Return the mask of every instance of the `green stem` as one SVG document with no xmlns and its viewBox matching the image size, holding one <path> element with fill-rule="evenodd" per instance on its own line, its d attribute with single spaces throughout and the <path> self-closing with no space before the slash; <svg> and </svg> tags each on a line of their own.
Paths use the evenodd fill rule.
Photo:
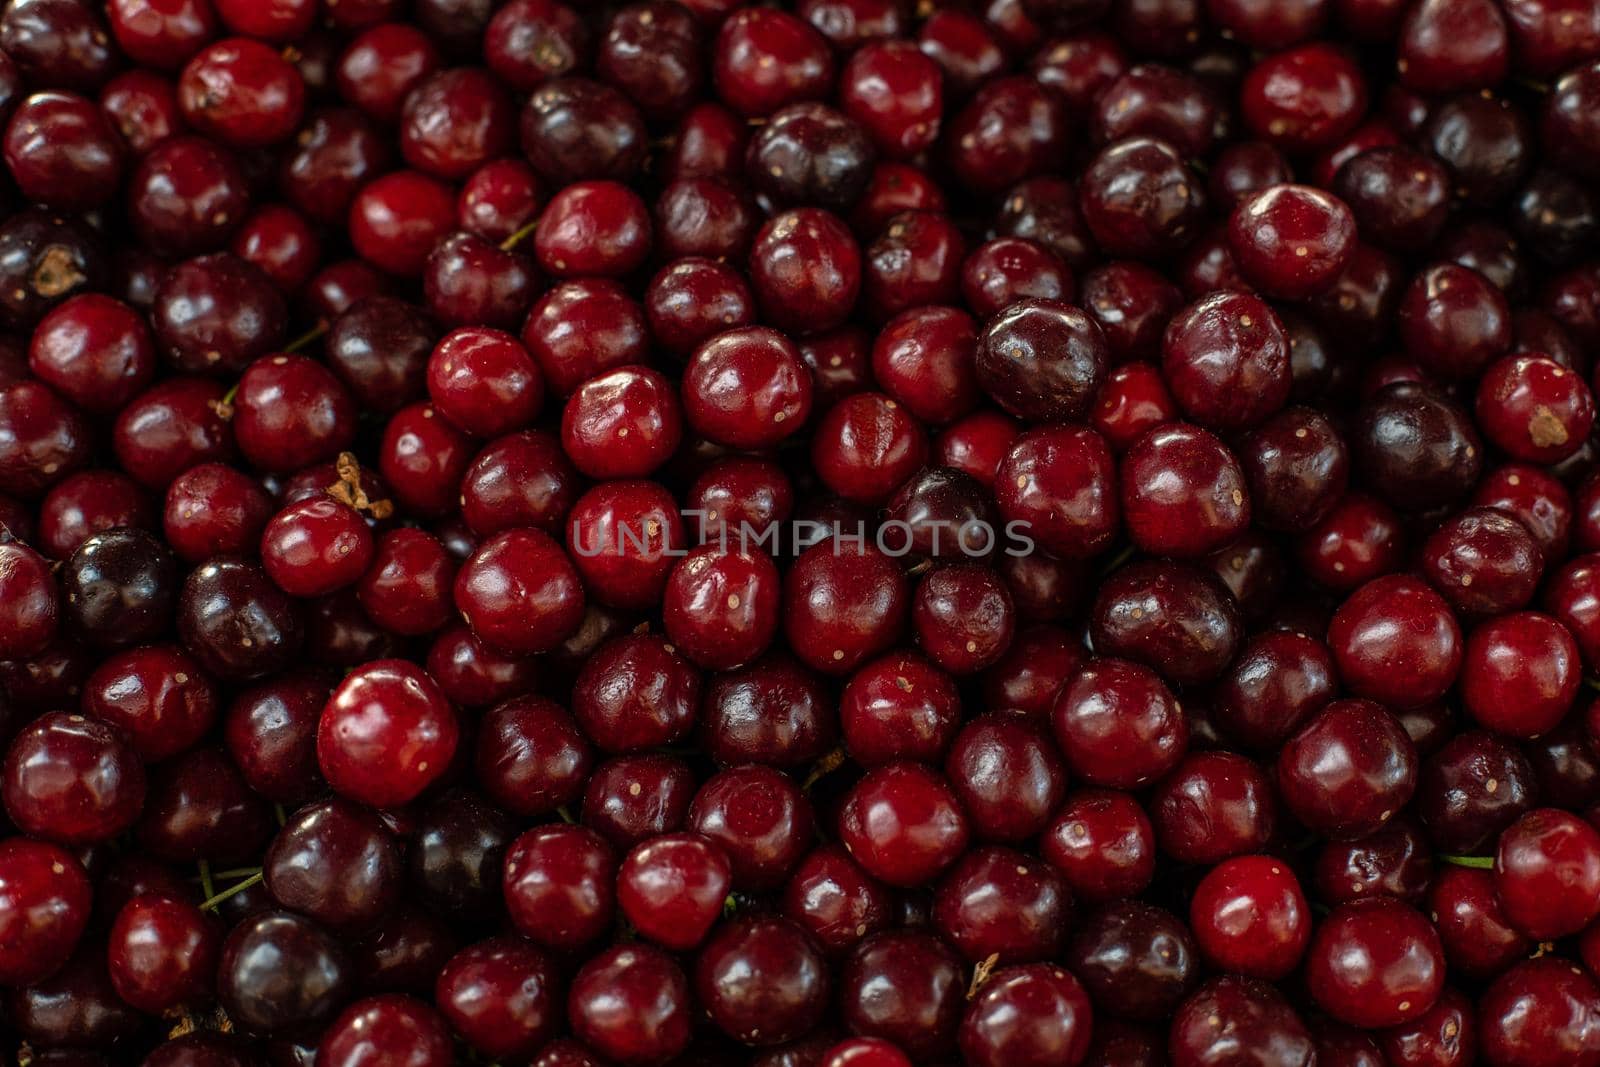
<svg viewBox="0 0 1600 1067">
<path fill-rule="evenodd" d="M 510 251 L 517 247 L 521 242 L 536 231 L 538 224 L 538 218 L 534 219 L 510 235 L 500 243 L 499 248 L 503 251 Z"/>
<path fill-rule="evenodd" d="M 206 898 L 211 897 L 215 892 L 212 874 L 208 862 L 201 859 L 198 863 L 199 875 L 203 892 Z"/>
<path fill-rule="evenodd" d="M 328 329 L 327 321 L 322 321 L 289 343 L 283 350 L 288 353 L 293 353 L 299 351 L 326 333 Z"/>
<path fill-rule="evenodd" d="M 1464 867 L 1490 870 L 1494 868 L 1495 862 L 1494 856 L 1483 856 L 1439 855 L 1439 859 L 1451 864 Z"/>
<path fill-rule="evenodd" d="M 263 881 L 264 873 L 258 870 L 255 874 L 216 894 L 208 897 L 200 906 L 202 910 L 215 910 L 217 905 L 235 895 Z"/>
</svg>

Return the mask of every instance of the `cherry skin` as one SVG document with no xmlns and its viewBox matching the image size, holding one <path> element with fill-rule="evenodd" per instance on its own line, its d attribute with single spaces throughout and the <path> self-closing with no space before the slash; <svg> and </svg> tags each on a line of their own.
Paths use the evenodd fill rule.
<svg viewBox="0 0 1600 1067">
<path fill-rule="evenodd" d="M 1009 1064 L 1031 1067 L 1055 1064 L 1077 1067 L 1088 1053 L 1090 1008 L 1089 998 L 1076 978 L 1064 968 L 1044 963 L 1004 969 L 993 974 L 967 1010 L 960 1029 L 960 1042 L 965 1061 L 978 1067 L 998 1067 Z"/>
<path fill-rule="evenodd" d="M 672 950 L 687 951 L 699 946 L 720 916 L 731 884 L 732 872 L 728 859 L 719 847 L 695 835 L 677 834 L 657 837 L 642 843 L 629 852 L 619 867 L 617 897 L 622 914 L 646 937 Z"/>
<path fill-rule="evenodd" d="M 926 883 L 956 860 L 966 845 L 969 832 L 967 821 L 947 783 L 936 773 L 914 763 L 896 762 L 873 769 L 851 790 L 841 811 L 839 828 L 842 842 L 870 874 L 891 885 L 908 887 Z"/>
<path fill-rule="evenodd" d="M 1297 965 L 1311 937 L 1310 909 L 1297 878 L 1281 860 L 1265 856 L 1236 856 L 1207 872 L 1190 901 L 1191 928 L 1201 952 L 1222 970 L 1270 981 L 1280 980 Z"/>
<path fill-rule="evenodd" d="M 790 1041 L 813 1030 L 826 1010 L 830 985 L 825 959 L 813 940 L 798 924 L 782 917 L 736 919 L 718 929 L 698 952 L 694 980 L 697 998 L 718 1028 L 745 1044 L 768 1045 Z M 733 977 L 759 973 L 763 980 L 754 983 Z"/>
<path fill-rule="evenodd" d="M 568 993 L 568 1017 L 574 1033 L 602 1055 L 622 1063 L 656 1063 L 670 1060 L 688 1045 L 691 1034 L 690 982 L 674 960 L 659 949 L 637 943 L 608 947 L 590 959 L 574 975 Z"/>
<path fill-rule="evenodd" d="M 1551 730 L 1565 717 L 1577 695 L 1581 670 L 1579 648 L 1567 628 L 1555 619 L 1537 612 L 1521 612 L 1502 616 L 1478 626 L 1467 639 L 1459 685 L 1466 709 L 1482 725 L 1510 736 L 1533 737 Z M 1518 695 L 1515 703 L 1507 703 L 1507 694 L 1514 690 Z"/>
<path fill-rule="evenodd" d="M 498 936 L 458 951 L 438 974 L 434 988 L 436 1004 L 453 1029 L 474 1048 L 498 1059 L 529 1058 L 546 1045 L 559 1028 L 555 965 L 541 950 L 519 939 Z"/>
<path fill-rule="evenodd" d="M 1188 729 L 1178 702 L 1152 669 L 1125 660 L 1100 659 L 1087 664 L 1058 691 L 1051 717 L 1056 738 L 1071 771 L 1093 785 L 1118 788 L 1133 788 L 1154 782 L 1178 764 L 1187 749 Z"/>
<path fill-rule="evenodd" d="M 67 960 L 89 921 L 92 887 L 82 867 L 72 855 L 56 845 L 23 837 L 12 837 L 0 844 L 0 897 L 5 903 L 5 922 L 0 925 L 0 973 L 9 984 L 28 985 L 49 976 Z"/>
<path fill-rule="evenodd" d="M 474 632 L 492 648 L 514 656 L 551 650 L 572 634 L 582 622 L 584 601 L 579 575 L 555 540 L 535 529 L 505 530 L 481 544 L 458 571 L 454 589 L 455 603 Z"/>
<path fill-rule="evenodd" d="M 11 823 L 27 834 L 66 845 L 82 845 L 104 840 L 130 827 L 139 816 L 146 794 L 146 775 L 135 751 L 121 730 L 77 714 L 55 712 L 37 718 L 17 735 L 7 751 L 0 790 Z"/>
<path fill-rule="evenodd" d="M 1279 787 L 1286 806 L 1301 822 L 1318 832 L 1337 838 L 1355 837 L 1377 830 L 1406 805 L 1415 789 L 1418 772 L 1416 752 L 1400 723 L 1387 710 L 1369 701 L 1340 699 L 1326 706 L 1285 742 L 1277 760 Z"/>
<path fill-rule="evenodd" d="M 317 759 L 325 778 L 338 794 L 380 808 L 408 803 L 447 770 L 456 746 L 458 731 L 456 716 L 432 679 L 408 661 L 390 660 L 368 664 L 350 674 L 334 691 L 322 713 L 317 732 Z"/>
<path fill-rule="evenodd" d="M 551 949 L 569 950 L 592 942 L 610 926 L 615 910 L 616 857 L 608 844 L 593 830 L 576 826 L 558 825 L 535 828 L 521 835 L 507 848 L 503 878 L 503 888 L 507 911 L 516 929 L 537 943 Z"/>
<path fill-rule="evenodd" d="M 1307 953 L 1307 978 L 1312 997 L 1323 1009 L 1349 1025 L 1371 1028 L 1398 1025 L 1417 1019 L 1430 1010 L 1443 989 L 1444 961 L 1437 932 L 1422 914 L 1392 898 L 1378 897 L 1342 904 L 1317 928 Z"/>
<path fill-rule="evenodd" d="M 1147 814 L 1129 794 L 1106 790 L 1086 789 L 1071 796 L 1053 819 L 1041 841 L 1041 853 L 1062 875 L 1075 897 L 1090 902 L 1102 902 L 1142 892 L 1154 875 L 1156 856 L 1155 834 Z"/>
<path fill-rule="evenodd" d="M 1413 707 L 1441 697 L 1454 681 L 1464 656 L 1459 625 L 1441 597 L 1415 578 L 1396 576 L 1372 580 L 1355 592 L 1335 613 L 1327 634 L 1340 674 L 1349 690 L 1392 707 Z"/>
<path fill-rule="evenodd" d="M 1596 1011 L 1600 1006 L 1600 987 L 1582 969 L 1557 956 L 1521 961 L 1503 973 L 1483 996 L 1478 1012 L 1480 1041 L 1485 1059 L 1493 1065 L 1529 1064 L 1538 1067 L 1560 1063 L 1586 1063 L 1600 1058 L 1600 1035 L 1596 1029 Z"/>
<path fill-rule="evenodd" d="M 395 994 L 385 994 L 354 1001 L 331 1024 L 320 1042 L 316 1059 L 328 1067 L 353 1067 L 372 1062 L 391 1062 L 409 1067 L 446 1067 L 455 1059 L 451 1035 L 443 1017 L 428 1004 L 412 997 Z"/>
<path fill-rule="evenodd" d="M 1355 241 L 1355 222 L 1345 204 L 1313 187 L 1277 184 L 1239 202 L 1230 218 L 1227 239 L 1242 273 L 1251 284 L 1267 294 L 1283 299 L 1305 299 L 1328 289 L 1349 260 Z"/>
<path fill-rule="evenodd" d="M 1544 940 L 1566 936 L 1589 924 L 1596 913 L 1594 888 L 1600 875 L 1600 834 L 1585 822 L 1567 812 L 1546 808 L 1529 812 L 1501 833 L 1495 857 L 1495 889 L 1508 921 L 1520 932 L 1533 939 Z"/>
</svg>

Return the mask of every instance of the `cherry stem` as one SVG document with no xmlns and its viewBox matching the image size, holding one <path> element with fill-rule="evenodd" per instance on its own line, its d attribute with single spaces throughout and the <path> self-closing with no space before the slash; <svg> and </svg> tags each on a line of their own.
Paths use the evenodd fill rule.
<svg viewBox="0 0 1600 1067">
<path fill-rule="evenodd" d="M 216 906 L 231 897 L 263 881 L 264 873 L 258 869 L 253 875 L 206 899 L 199 907 L 203 910 L 215 910 Z"/>
<path fill-rule="evenodd" d="M 499 246 L 500 250 L 509 252 L 537 229 L 538 223 L 537 217 L 534 221 L 528 223 L 504 239 Z"/>
<path fill-rule="evenodd" d="M 326 333 L 328 329 L 327 321 L 321 321 L 314 327 L 293 340 L 282 350 L 287 353 L 296 353 Z"/>
<path fill-rule="evenodd" d="M 1482 869 L 1493 869 L 1495 862 L 1494 857 L 1486 856 L 1442 855 L 1438 857 L 1447 863 L 1464 867 Z"/>
<path fill-rule="evenodd" d="M 213 879 L 209 864 L 206 860 L 200 860 L 197 865 L 202 889 L 205 897 L 210 898 L 215 892 Z"/>
</svg>

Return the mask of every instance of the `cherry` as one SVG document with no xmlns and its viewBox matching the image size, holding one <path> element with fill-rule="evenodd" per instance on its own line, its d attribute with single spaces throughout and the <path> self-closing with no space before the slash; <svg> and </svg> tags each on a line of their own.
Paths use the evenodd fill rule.
<svg viewBox="0 0 1600 1067">
<path fill-rule="evenodd" d="M 402 853 L 398 842 L 388 833 L 376 815 L 345 800 L 335 799 L 309 805 L 297 811 L 276 835 L 263 860 L 264 882 L 275 901 L 338 931 L 362 930 L 372 927 L 397 904 L 402 868 Z"/>
<path fill-rule="evenodd" d="M 831 717 L 832 703 L 819 678 L 785 654 L 775 653 L 761 657 L 744 667 L 714 675 L 706 687 L 699 714 L 698 738 L 709 755 L 722 767 L 752 762 L 781 767 L 808 765 L 824 756 L 833 744 L 838 728 Z"/>
<path fill-rule="evenodd" d="M 434 989 L 439 1011 L 461 1037 L 482 1054 L 505 1059 L 530 1057 L 546 1046 L 559 1027 L 559 1008 L 555 1002 L 557 978 L 553 961 L 531 944 L 509 937 L 496 937 L 467 947 L 455 954 L 438 974 Z"/>
<path fill-rule="evenodd" d="M 1225 971 L 1266 980 L 1280 980 L 1296 966 L 1311 937 L 1310 910 L 1297 878 L 1282 861 L 1266 856 L 1238 856 L 1225 861 L 1206 873 L 1190 901 L 1190 922 L 1198 948 L 1204 956 Z"/>
<path fill-rule="evenodd" d="M 372 535 L 363 517 L 352 508 L 328 497 L 304 499 L 281 510 L 266 524 L 261 541 L 262 564 L 270 578 L 284 591 L 299 597 L 320 596 L 352 584 L 365 573 L 374 555 Z"/>
<path fill-rule="evenodd" d="M 1469 635 L 1463 655 L 1459 687 L 1467 711 L 1482 725 L 1509 736 L 1534 737 L 1549 731 L 1565 717 L 1577 695 L 1581 669 L 1579 647 L 1567 629 L 1555 618 L 1536 612 L 1520 612 L 1503 615 L 1480 625 Z M 1508 702 L 1510 692 L 1517 693 L 1516 701 Z"/>
<path fill-rule="evenodd" d="M 1029 299 L 1017 302 L 990 321 L 979 338 L 975 362 L 978 384 L 1010 414 L 1030 420 L 1053 421 L 1080 418 L 1088 409 L 1092 396 L 1104 377 L 1110 359 L 1105 338 L 1091 317 L 1072 305 L 1049 300 Z"/>
<path fill-rule="evenodd" d="M 1183 422 L 1156 426 L 1135 442 L 1122 457 L 1119 473 L 1123 511 L 1130 538 L 1142 549 L 1153 554 L 1187 557 L 1206 554 L 1234 540 L 1250 522 L 1251 504 L 1245 477 L 1235 457 L 1220 440 L 1205 430 Z"/>
<path fill-rule="evenodd" d="M 34 550 L 19 542 L 7 541 L 0 545 L 0 597 L 0 619 L 5 623 L 0 628 L 0 654 L 12 659 L 28 657 L 44 650 L 57 634 L 59 613 L 57 588 L 48 563 Z"/>
<path fill-rule="evenodd" d="M 1304 1022 L 1286 1000 L 1273 986 L 1247 977 L 1223 976 L 1208 981 L 1181 1004 L 1171 1024 L 1172 1067 L 1218 1067 L 1242 1055 L 1259 1056 L 1262 1062 L 1301 1063 L 1320 1062 L 1317 1049 Z"/>
<path fill-rule="evenodd" d="M 780 576 L 766 554 L 724 550 L 711 544 L 692 550 L 674 566 L 662 596 L 663 621 L 669 637 L 693 662 L 712 669 L 727 670 L 749 662 L 766 649 L 777 631 L 779 619 Z"/>
<path fill-rule="evenodd" d="M 1359 695 L 1392 707 L 1413 707 L 1440 698 L 1455 680 L 1464 656 L 1460 628 L 1444 599 L 1416 578 L 1395 575 L 1376 579 L 1363 585 L 1340 606 L 1329 625 L 1328 642 L 1346 687 Z"/>
<path fill-rule="evenodd" d="M 893 930 L 874 934 L 861 943 L 848 958 L 840 977 L 840 1012 L 849 1030 L 857 1035 L 888 1041 L 914 1057 L 953 1054 L 963 1011 L 964 977 L 959 959 L 936 935 L 916 930 Z"/>
<path fill-rule="evenodd" d="M 751 283 L 764 318 L 775 328 L 801 334 L 824 332 L 844 324 L 856 302 L 862 286 L 862 253 L 853 235 L 838 217 L 819 207 L 801 207 L 772 216 L 757 232 L 748 264 Z"/>
<path fill-rule="evenodd" d="M 1040 961 L 1059 953 L 1067 927 L 1068 894 L 1061 876 L 1041 860 L 998 846 L 983 846 L 967 854 L 950 871 L 937 888 L 930 917 L 933 924 L 965 958 L 974 962 L 995 958 L 1004 964 Z"/>
<path fill-rule="evenodd" d="M 1218 432 L 1230 432 L 1258 425 L 1288 401 L 1291 384 L 1288 340 L 1275 314 L 1262 300 L 1245 293 L 1216 293 L 1192 304 L 1168 327 L 1162 343 L 1162 364 L 1165 380 L 1179 406 L 1195 421 Z"/>
<path fill-rule="evenodd" d="M 123 732 L 110 725 L 75 714 L 56 712 L 38 718 L 18 733 L 7 751 L 0 788 L 8 817 L 23 832 L 62 844 L 79 845 L 105 840 L 132 826 L 145 802 L 146 773 Z"/>
<path fill-rule="evenodd" d="M 1495 858 L 1494 887 L 1507 921 L 1522 934 L 1539 941 L 1568 935 L 1587 925 L 1595 916 L 1593 887 L 1600 876 L 1600 836 L 1589 824 L 1569 813 L 1544 807 L 1527 813 L 1500 834 Z"/>
<path fill-rule="evenodd" d="M 1077 1065 L 1088 1055 L 1090 1006 L 1082 985 L 1065 969 L 1048 963 L 1002 969 L 991 976 L 965 1013 L 958 1038 L 966 1061 L 982 1067 L 998 1067 L 1003 1064 L 1034 1065 L 1054 1064 Z"/>
<path fill-rule="evenodd" d="M 1486 437 L 1514 458 L 1534 463 L 1553 463 L 1569 457 L 1581 447 L 1593 424 L 1594 401 L 1589 389 L 1579 377 L 1547 357 L 1525 355 L 1504 357 L 1490 366 L 1479 381 L 1475 413 Z"/>
<path fill-rule="evenodd" d="M 1198 963 L 1194 942 L 1184 924 L 1172 913 L 1140 902 L 1126 901 L 1107 905 L 1090 914 L 1068 943 L 1065 958 L 1088 989 L 1089 994 L 1102 1011 L 1118 1017 L 1140 1020 L 1158 1019 L 1171 1012 L 1194 982 Z"/>
<path fill-rule="evenodd" d="M 724 849 L 732 865 L 734 889 L 755 893 L 782 885 L 811 844 L 815 818 L 809 800 L 791 780 L 780 772 L 757 764 L 723 770 L 708 778 L 695 794 L 687 815 L 687 826 Z"/>
<path fill-rule="evenodd" d="M 950 746 L 960 722 L 960 698 L 954 680 L 934 664 L 913 653 L 895 653 L 869 661 L 851 676 L 839 698 L 838 712 L 841 735 L 852 760 L 868 767 L 904 758 L 936 763 Z"/>
<path fill-rule="evenodd" d="M 215 138 L 232 147 L 253 148 L 274 144 L 287 138 L 299 125 L 305 102 L 305 83 L 297 70 L 271 46 L 249 38 L 233 37 L 212 43 L 193 56 L 182 71 L 178 83 L 178 99 L 185 121 L 199 132 Z"/>
<path fill-rule="evenodd" d="M 1380 896 L 1339 905 L 1315 931 L 1307 954 L 1306 975 L 1311 994 L 1317 1004 L 1344 1023 L 1370 1028 L 1397 1025 L 1414 1021 L 1430 1010 L 1442 991 L 1444 976 L 1442 951 L 1437 933 L 1423 915 L 1395 899 Z"/>
<path fill-rule="evenodd" d="M 1188 729 L 1178 702 L 1153 670 L 1132 662 L 1104 658 L 1085 665 L 1058 691 L 1051 716 L 1056 738 L 1071 772 L 1094 785 L 1130 789 L 1159 779 L 1182 759 L 1188 743 Z"/>
<path fill-rule="evenodd" d="M 1091 902 L 1101 902 L 1138 893 L 1149 884 L 1155 869 L 1155 838 L 1149 818 L 1129 794 L 1106 790 L 1087 789 L 1072 795 L 1055 816 L 1040 842 L 1043 857 L 1060 872 L 1075 897 Z"/>
<path fill-rule="evenodd" d="M 632 849 L 619 867 L 617 895 L 622 914 L 645 936 L 671 949 L 686 951 L 699 946 L 721 913 L 731 882 L 731 866 L 725 854 L 717 846 L 692 835 L 665 835 L 644 842 Z"/>
<path fill-rule="evenodd" d="M 686 357 L 724 332 L 750 326 L 754 320 L 754 298 L 743 276 L 725 264 L 707 259 L 691 257 L 677 260 L 662 269 L 651 282 L 645 294 L 645 309 L 651 333 L 659 344 L 675 355 Z M 743 252 L 742 246 L 730 252 Z"/>
<path fill-rule="evenodd" d="M 409 802 L 446 770 L 456 746 L 459 729 L 453 712 L 433 681 L 413 664 L 398 660 L 379 660 L 350 673 L 334 691 L 322 713 L 317 732 L 317 756 L 323 775 L 337 794 L 377 807 L 392 807 Z"/>
<path fill-rule="evenodd" d="M 1307 186 L 1289 184 L 1272 186 L 1238 202 L 1228 223 L 1228 242 L 1240 271 L 1250 284 L 1271 296 L 1286 299 L 1305 299 L 1329 289 L 1349 261 L 1355 241 L 1355 221 L 1346 205 L 1323 191 Z"/>
<path fill-rule="evenodd" d="M 760 449 L 774 445 L 805 423 L 811 411 L 812 383 L 793 344 L 777 332 L 760 326 L 724 331 L 695 350 L 685 370 L 682 385 L 685 418 L 694 430 L 712 441 L 741 449 Z"/>
<path fill-rule="evenodd" d="M 950 866 L 964 850 L 969 832 L 966 818 L 946 781 L 935 772 L 915 763 L 898 761 L 871 770 L 849 793 L 840 812 L 839 833 L 844 845 L 869 874 L 893 886 L 910 887 L 926 883 Z"/>
<path fill-rule="evenodd" d="M 545 948 L 573 949 L 595 940 L 610 925 L 615 909 L 615 881 L 617 860 L 609 845 L 592 829 L 558 824 L 526 831 L 506 849 L 503 882 L 506 909 L 517 930 Z"/>
<path fill-rule="evenodd" d="M 588 64 L 593 45 L 590 27 L 567 5 L 546 0 L 514 0 L 496 11 L 483 31 L 483 53 L 485 61 L 493 72 L 514 89 L 524 92 L 534 89 L 548 80 Z"/>
<path fill-rule="evenodd" d="M 116 58 L 104 24 L 94 10 L 63 0 L 26 0 L 0 19 L 0 46 L 30 83 L 43 87 L 93 91 L 110 76 L 115 68 Z"/>
<path fill-rule="evenodd" d="M 574 975 L 568 992 L 568 1018 L 574 1034 L 602 1055 L 622 1063 L 664 1063 L 683 1051 L 690 1041 L 691 990 L 688 978 L 669 955 L 646 944 L 626 944 L 608 947 L 589 959 Z"/>
<path fill-rule="evenodd" d="M 784 578 L 783 605 L 784 633 L 795 655 L 809 668 L 828 674 L 845 674 L 895 644 L 904 627 L 909 609 L 905 578 L 894 560 L 872 547 L 824 542 L 804 550 Z"/>
<path fill-rule="evenodd" d="M 781 917 L 738 919 L 721 927 L 697 953 L 694 981 L 698 999 L 718 1028 L 740 1041 L 757 1046 L 780 1044 L 808 1033 L 816 1027 L 826 1009 L 830 985 L 823 956 L 813 940 L 796 923 Z M 760 975 L 755 982 L 744 976 Z"/>
<path fill-rule="evenodd" d="M 1168 681 L 1184 685 L 1214 681 L 1233 658 L 1241 638 L 1237 606 L 1220 582 L 1199 569 L 1171 561 L 1146 561 L 1121 568 L 1103 582 L 1092 606 L 1089 632 L 1097 653 L 1130 659 L 1152 667 Z"/>
<path fill-rule="evenodd" d="M 82 211 L 100 207 L 112 198 L 119 186 L 123 167 L 123 149 L 106 116 L 89 99 L 66 92 L 41 92 L 28 97 L 13 112 L 4 134 L 3 151 L 7 168 L 26 198 L 61 211 Z"/>
<path fill-rule="evenodd" d="M 354 1067 L 375 1061 L 390 1060 L 411 1067 L 445 1067 L 453 1061 L 454 1053 L 450 1032 L 442 1016 L 425 1002 L 400 994 L 384 994 L 358 1000 L 350 1004 L 329 1026 L 319 1044 L 317 1058 L 331 1067 Z"/>
<path fill-rule="evenodd" d="M 563 447 L 577 469 L 594 478 L 645 477 L 670 458 L 682 437 L 682 407 L 669 382 L 659 373 L 644 367 L 626 367 L 588 379 L 569 399 L 563 413 L 561 431 Z"/>
<path fill-rule="evenodd" d="M 1407 804 L 1417 785 L 1418 765 L 1415 750 L 1401 725 L 1388 711 L 1369 700 L 1338 700 L 1327 705 L 1285 742 L 1276 762 L 1279 790 L 1286 807 L 1303 825 L 1334 838 L 1358 837 L 1377 830 Z"/>
<path fill-rule="evenodd" d="M 509 529 L 482 543 L 458 571 L 454 589 L 454 602 L 476 634 L 494 648 L 512 655 L 548 651 L 570 636 L 582 621 L 584 599 L 578 573 L 558 544 L 547 535 L 533 529 Z"/>
<path fill-rule="evenodd" d="M 1499 976 L 1480 1001 L 1478 1016 L 1480 1040 L 1484 1058 L 1492 1064 L 1538 1064 L 1562 1062 L 1582 1063 L 1600 1054 L 1600 1033 L 1596 1029 L 1596 1011 L 1600 1006 L 1600 988 L 1582 969 L 1559 957 L 1543 957 L 1519 962 Z"/>
<path fill-rule="evenodd" d="M 1271 837 L 1277 817 L 1276 801 L 1262 769 L 1244 757 L 1228 752 L 1192 752 L 1157 786 L 1150 814 L 1162 850 L 1185 862 L 1214 864 L 1231 856 L 1258 851 Z"/>
<path fill-rule="evenodd" d="M 1121 515 L 1112 456 L 1100 434 L 1084 428 L 1042 427 L 1017 436 L 994 473 L 995 497 L 1000 515 L 1010 523 L 1026 524 L 1022 531 L 1056 555 L 1073 560 L 1098 554 L 1112 543 Z"/>
<path fill-rule="evenodd" d="M 23 987 L 50 976 L 68 959 L 89 921 L 93 887 L 80 864 L 70 853 L 55 845 L 25 837 L 12 837 L 0 843 L 0 900 L 4 901 L 5 922 L 0 925 L 0 971 L 7 983 Z"/>
<path fill-rule="evenodd" d="M 1470 0 L 1428 0 L 1409 10 L 1400 28 L 1398 70 L 1403 81 L 1418 92 L 1437 93 L 1493 87 L 1503 79 L 1507 71 L 1509 46 L 1506 22 L 1499 7 Z"/>
<path fill-rule="evenodd" d="M 767 116 L 784 105 L 824 95 L 834 76 L 833 60 L 826 40 L 806 22 L 792 14 L 776 10 L 740 9 L 723 22 L 716 38 L 712 59 L 712 81 L 719 97 L 737 112 L 748 117 Z"/>
</svg>

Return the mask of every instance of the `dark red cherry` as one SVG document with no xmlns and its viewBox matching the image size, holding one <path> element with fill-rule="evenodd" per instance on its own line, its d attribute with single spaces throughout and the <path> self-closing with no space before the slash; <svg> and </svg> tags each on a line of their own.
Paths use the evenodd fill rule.
<svg viewBox="0 0 1600 1067">
<path fill-rule="evenodd" d="M 1393 898 L 1379 896 L 1340 905 L 1318 926 L 1306 955 L 1306 977 L 1313 1000 L 1331 1015 L 1349 1025 L 1370 1028 L 1393 1026 L 1417 1020 L 1431 1009 L 1443 989 L 1444 961 L 1439 938 L 1431 923 L 1420 912 Z"/>
<path fill-rule="evenodd" d="M 1240 272 L 1252 285 L 1271 296 L 1286 299 L 1303 299 L 1315 296 L 1331 286 L 1348 263 L 1355 244 L 1355 221 L 1344 203 L 1313 187 L 1288 184 L 1271 186 L 1239 202 L 1229 219 L 1228 240 Z"/>
<path fill-rule="evenodd" d="M 327 701 L 317 731 L 317 756 L 323 775 L 338 794 L 377 807 L 394 807 L 408 802 L 446 771 L 456 745 L 459 730 L 454 713 L 433 681 L 422 670 L 402 660 L 382 660 L 367 664 L 347 676 Z"/>
</svg>

